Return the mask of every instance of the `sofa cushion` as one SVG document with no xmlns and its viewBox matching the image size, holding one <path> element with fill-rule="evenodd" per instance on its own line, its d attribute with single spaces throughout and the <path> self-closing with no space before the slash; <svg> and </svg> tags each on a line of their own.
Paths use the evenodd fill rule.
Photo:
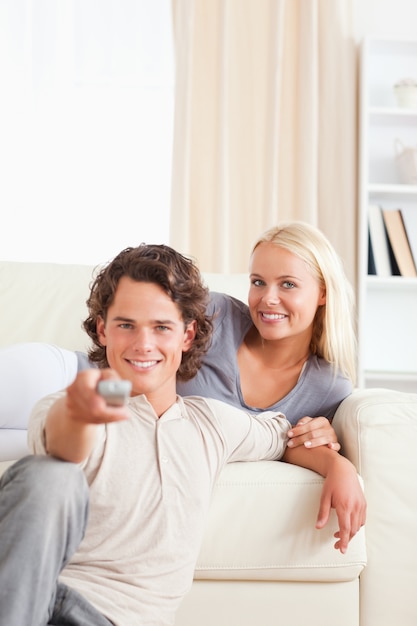
<svg viewBox="0 0 417 626">
<path fill-rule="evenodd" d="M 334 510 L 327 526 L 320 531 L 315 528 L 323 482 L 322 477 L 312 471 L 282 462 L 263 461 L 254 463 L 233 463 L 226 466 L 218 479 L 212 499 L 207 527 L 195 572 L 195 579 L 271 580 L 276 581 L 348 581 L 358 577 L 366 562 L 365 538 L 363 528 L 350 543 L 347 553 L 343 555 L 333 547 L 336 540 L 333 536 L 337 529 L 337 520 Z"/>
<path fill-rule="evenodd" d="M 13 262 L 0 262 L 0 301 L 4 303 L 10 302 L 13 306 L 1 306 L 0 311 L 0 347 L 23 342 L 46 342 L 70 350 L 86 351 L 91 341 L 80 325 L 87 315 L 86 301 L 89 294 L 89 288 L 96 271 L 95 266 L 70 264 Z M 249 284 L 248 274 L 228 274 L 205 273 L 202 278 L 212 291 L 225 291 L 236 297 L 246 301 Z"/>
<path fill-rule="evenodd" d="M 334 510 L 327 526 L 321 530 L 314 529 L 323 481 L 315 472 L 281 462 L 262 461 L 249 463 L 231 463 L 224 468 L 217 482 L 213 495 L 205 534 L 194 576 L 195 580 L 245 580 L 321 582 L 345 582 L 357 579 L 366 564 L 365 538 L 363 529 L 351 540 L 347 553 L 343 555 L 333 547 L 335 540 L 333 536 L 337 529 L 337 522 Z M 9 463 L 0 463 L 0 474 L 8 468 Z"/>
<path fill-rule="evenodd" d="M 1 306 L 0 311 L 0 347 L 23 342 L 48 342 L 72 350 L 84 350 L 89 344 L 89 338 L 80 325 L 87 315 L 86 300 L 89 294 L 89 286 L 92 279 L 93 266 L 46 263 L 0 262 L 0 300 L 5 303 L 10 302 L 13 306 Z"/>
<path fill-rule="evenodd" d="M 366 528 L 368 564 L 361 578 L 361 623 L 365 625 L 391 626 L 397 624 L 410 626 L 417 623 L 417 600 L 415 591 L 417 586 L 417 545 L 415 541 L 417 522 L 417 394 L 379 388 L 356 391 L 342 402 L 335 415 L 333 423 L 344 453 L 354 464 L 363 478 L 368 506 Z"/>
</svg>

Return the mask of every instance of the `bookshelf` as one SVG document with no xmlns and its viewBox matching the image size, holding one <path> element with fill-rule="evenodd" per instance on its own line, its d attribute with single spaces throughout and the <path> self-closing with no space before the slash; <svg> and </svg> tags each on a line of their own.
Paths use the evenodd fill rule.
<svg viewBox="0 0 417 626">
<path fill-rule="evenodd" d="M 407 205 L 417 210 L 417 185 L 404 183 L 397 163 L 395 143 L 398 138 L 404 146 L 417 147 L 417 109 L 397 107 L 393 86 L 399 80 L 410 77 L 417 78 L 417 40 L 407 40 L 367 37 L 362 43 L 360 57 L 359 153 L 359 266 L 358 289 L 358 338 L 359 342 L 358 385 L 362 387 L 384 387 L 417 392 L 417 278 L 407 278 L 400 276 L 382 277 L 368 274 L 368 205 L 377 204 L 386 209 L 397 209 Z"/>
</svg>

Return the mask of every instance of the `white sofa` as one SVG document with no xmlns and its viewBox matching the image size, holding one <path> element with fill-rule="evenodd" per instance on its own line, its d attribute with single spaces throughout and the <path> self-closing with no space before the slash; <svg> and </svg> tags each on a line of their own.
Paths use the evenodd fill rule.
<svg viewBox="0 0 417 626">
<path fill-rule="evenodd" d="M 178 613 L 176 626 L 275 626 L 288 623 L 292 626 L 415 626 L 417 622 L 417 551 L 415 539 L 417 526 L 417 395 L 380 389 L 356 391 L 340 405 L 333 422 L 343 446 L 343 452 L 355 465 L 363 480 L 368 504 L 367 526 L 352 541 L 345 557 L 333 548 L 336 523 L 334 515 L 326 529 L 319 531 L 314 529 L 322 483 L 321 477 L 308 470 L 277 462 L 244 463 L 230 464 L 224 470 L 215 489 L 204 539 L 195 573 L 195 580 Z M 85 350 L 88 338 L 81 329 L 93 268 L 86 266 L 0 262 L 0 349 L 14 343 L 46 341 L 69 349 Z M 19 416 L 17 427 L 7 419 L 7 411 L 0 411 L 0 472 L 14 459 L 26 453 L 26 414 Z M 230 293 L 245 300 L 248 282 L 246 275 L 229 276 L 206 274 L 205 279 L 211 289 Z M 9 390 L 2 388 L 2 404 Z M 21 394 L 26 389 L 23 380 Z"/>
</svg>

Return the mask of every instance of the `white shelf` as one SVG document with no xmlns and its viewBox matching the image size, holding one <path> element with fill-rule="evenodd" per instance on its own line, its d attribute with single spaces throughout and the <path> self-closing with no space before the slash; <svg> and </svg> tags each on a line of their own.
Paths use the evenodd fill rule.
<svg viewBox="0 0 417 626">
<path fill-rule="evenodd" d="M 367 185 L 368 194 L 389 195 L 398 197 L 409 196 L 417 196 L 417 185 L 393 184 L 376 183 L 372 183 Z"/>
<path fill-rule="evenodd" d="M 378 204 L 384 208 L 417 207 L 417 185 L 403 184 L 397 161 L 396 140 L 400 141 L 404 146 L 417 146 L 417 109 L 397 107 L 393 87 L 398 80 L 407 77 L 417 77 L 417 41 L 370 38 L 364 39 L 361 54 L 359 161 L 359 251 L 358 304 L 359 385 L 369 387 L 374 385 L 417 392 L 417 278 L 368 276 L 368 221 L 367 214 L 369 204 Z"/>
<path fill-rule="evenodd" d="M 366 275 L 365 279 L 367 287 L 370 291 L 375 290 L 392 290 L 405 291 L 403 290 L 417 291 L 417 278 L 398 276 L 384 277 L 372 275 Z M 417 317 L 416 319 L 416 334 L 417 332 Z"/>
<path fill-rule="evenodd" d="M 399 372 L 381 371 L 376 370 L 372 371 L 367 371 L 365 372 L 367 380 L 392 381 L 399 381 L 403 380 L 409 382 L 415 382 L 417 385 L 417 374 L 413 372 Z"/>
<path fill-rule="evenodd" d="M 379 106 L 370 106 L 368 110 L 370 116 L 381 117 L 397 117 L 402 118 L 417 117 L 417 108 L 413 109 L 409 108 L 391 107 Z"/>
<path fill-rule="evenodd" d="M 417 375 L 404 372 L 395 372 L 365 371 L 363 385 L 367 388 L 388 388 L 406 392 L 415 393 L 417 390 Z"/>
</svg>

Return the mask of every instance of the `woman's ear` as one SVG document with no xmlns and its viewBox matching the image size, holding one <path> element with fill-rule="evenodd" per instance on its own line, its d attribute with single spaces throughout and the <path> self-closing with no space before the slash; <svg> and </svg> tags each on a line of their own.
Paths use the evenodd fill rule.
<svg viewBox="0 0 417 626">
<path fill-rule="evenodd" d="M 326 289 L 324 288 L 323 287 L 320 291 L 318 303 L 318 306 L 322 306 L 322 305 L 326 304 Z"/>
</svg>

